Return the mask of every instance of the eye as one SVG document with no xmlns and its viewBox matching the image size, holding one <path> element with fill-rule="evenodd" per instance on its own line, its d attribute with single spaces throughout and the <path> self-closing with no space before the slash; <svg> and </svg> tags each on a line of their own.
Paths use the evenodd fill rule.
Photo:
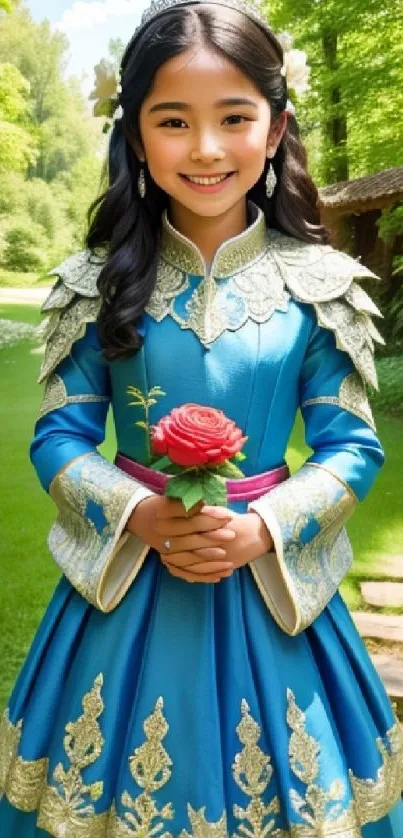
<svg viewBox="0 0 403 838">
<path fill-rule="evenodd" d="M 166 127 L 181 128 L 185 126 L 186 128 L 186 123 L 182 120 L 179 118 L 172 118 L 168 120 L 167 120 L 160 124 L 160 127 Z"/>
<path fill-rule="evenodd" d="M 239 121 L 250 121 L 252 120 L 248 117 L 241 115 L 237 114 L 233 114 L 226 117 L 226 120 L 231 120 L 230 124 L 236 125 L 241 124 L 243 124 Z"/>
</svg>

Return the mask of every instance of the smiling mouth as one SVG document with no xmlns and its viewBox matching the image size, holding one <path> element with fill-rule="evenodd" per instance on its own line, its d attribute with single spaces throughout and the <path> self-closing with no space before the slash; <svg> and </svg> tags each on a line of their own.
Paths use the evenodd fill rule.
<svg viewBox="0 0 403 838">
<path fill-rule="evenodd" d="M 183 174 L 180 176 L 189 181 L 196 184 L 201 185 L 215 185 L 225 180 L 235 172 L 230 172 L 219 175 L 211 176 L 191 176 Z"/>
</svg>

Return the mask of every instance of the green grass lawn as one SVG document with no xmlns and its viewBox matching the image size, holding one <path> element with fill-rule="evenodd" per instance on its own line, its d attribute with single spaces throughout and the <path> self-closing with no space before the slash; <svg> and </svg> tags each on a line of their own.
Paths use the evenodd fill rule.
<svg viewBox="0 0 403 838">
<path fill-rule="evenodd" d="M 53 504 L 41 488 L 28 458 L 28 448 L 43 389 L 35 384 L 41 356 L 31 353 L 32 345 L 25 341 L 11 349 L 0 350 L 0 428 L 2 452 L 0 522 L 1 531 L 0 552 L 1 589 L 0 594 L 0 655 L 2 676 L 0 682 L 0 707 L 4 706 L 16 675 L 59 576 L 58 570 L 47 552 L 46 537 L 54 515 Z M 341 589 L 350 607 L 359 605 L 358 584 L 364 578 L 372 578 L 381 571 L 382 555 L 402 552 L 403 534 L 401 477 L 403 469 L 402 421 L 377 415 L 378 430 L 387 454 L 387 462 L 373 490 L 351 519 L 349 530 L 355 553 L 354 567 Z M 3 305 L 0 309 L 0 318 L 10 318 L 35 324 L 39 322 L 39 312 L 35 306 Z M 307 453 L 303 440 L 302 421 L 298 420 L 290 445 L 288 460 L 293 471 L 300 466 Z M 112 425 L 108 422 L 107 440 L 102 450 L 109 458 L 114 456 L 114 439 Z"/>
</svg>

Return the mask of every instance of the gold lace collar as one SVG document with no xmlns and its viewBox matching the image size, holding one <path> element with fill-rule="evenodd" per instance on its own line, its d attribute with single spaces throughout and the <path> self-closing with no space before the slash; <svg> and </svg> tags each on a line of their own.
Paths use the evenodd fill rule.
<svg viewBox="0 0 403 838">
<path fill-rule="evenodd" d="M 209 275 L 218 279 L 228 277 L 248 266 L 263 253 L 267 246 L 268 238 L 264 213 L 258 206 L 249 201 L 248 208 L 250 213 L 254 220 L 243 232 L 227 240 L 217 249 L 212 264 L 209 270 L 198 247 L 190 240 L 174 228 L 168 219 L 167 210 L 163 213 L 162 222 L 161 257 L 166 262 L 185 273 L 201 276 Z"/>
</svg>

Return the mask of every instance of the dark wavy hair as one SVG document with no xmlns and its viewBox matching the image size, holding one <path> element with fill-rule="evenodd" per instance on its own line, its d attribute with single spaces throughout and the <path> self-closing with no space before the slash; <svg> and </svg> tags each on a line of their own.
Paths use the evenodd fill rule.
<svg viewBox="0 0 403 838">
<path fill-rule="evenodd" d="M 270 105 L 271 116 L 274 121 L 285 109 L 287 100 L 286 82 L 280 71 L 283 61 L 282 47 L 272 34 L 244 14 L 226 7 L 210 4 L 175 7 L 156 17 L 129 42 L 121 62 L 122 92 L 119 99 L 123 109 L 123 118 L 115 121 L 110 140 L 109 153 L 104 171 L 107 187 L 91 206 L 88 213 L 89 227 L 86 240 L 88 249 L 106 248 L 107 258 L 98 280 L 102 303 L 98 320 L 101 343 L 105 357 L 110 360 L 128 356 L 141 347 L 142 339 L 136 327 L 155 285 L 162 212 L 168 205 L 169 197 L 146 172 L 147 189 L 145 198 L 141 199 L 137 190 L 140 162 L 133 149 L 133 140 L 141 143 L 139 115 L 142 104 L 150 90 L 155 74 L 164 63 L 197 44 L 203 43 L 223 55 L 251 79 Z M 307 170 L 306 152 L 300 140 L 296 119 L 291 116 L 282 140 L 272 161 L 277 178 L 277 185 L 272 198 L 266 196 L 265 182 L 269 160 L 265 165 L 262 175 L 246 196 L 263 209 L 268 225 L 306 242 L 327 242 L 327 232 L 321 224 L 317 204 L 317 190 Z"/>
</svg>

